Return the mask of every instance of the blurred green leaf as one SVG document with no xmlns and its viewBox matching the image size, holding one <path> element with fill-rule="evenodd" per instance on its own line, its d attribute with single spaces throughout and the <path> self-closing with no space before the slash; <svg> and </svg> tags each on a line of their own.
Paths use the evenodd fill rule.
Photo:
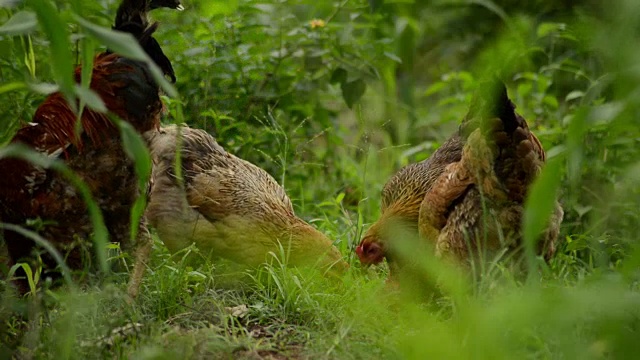
<svg viewBox="0 0 640 360">
<path fill-rule="evenodd" d="M 28 11 L 19 11 L 13 15 L 10 19 L 1 26 L 0 27 L 0 35 L 6 35 L 11 36 L 27 34 L 32 32 L 37 28 L 38 22 L 36 14 L 32 12 Z"/>
<path fill-rule="evenodd" d="M 392 53 L 388 52 L 384 52 L 384 55 L 388 58 L 392 60 L 397 63 L 401 64 L 402 63 L 402 59 L 396 55 Z"/>
<path fill-rule="evenodd" d="M 70 49 L 69 36 L 65 22 L 61 18 L 59 13 L 49 0 L 26 0 L 35 11 L 42 29 L 47 36 L 50 42 L 49 46 L 51 53 L 50 61 L 55 79 L 72 109 L 76 110 L 74 92 L 75 82 L 73 78 L 74 64 Z"/>
<path fill-rule="evenodd" d="M 236 11 L 238 7 L 238 0 L 228 0 L 226 1 L 209 1 L 205 3 L 201 4 L 202 8 L 202 15 L 205 17 L 210 18 L 221 15 L 229 15 Z"/>
<path fill-rule="evenodd" d="M 82 58 L 81 83 L 81 87 L 89 90 L 92 78 L 93 68 L 94 52 L 95 46 L 94 42 L 91 38 L 85 37 L 82 41 L 81 50 Z"/>
<path fill-rule="evenodd" d="M 498 16 L 505 22 L 508 22 L 509 18 L 507 14 L 503 9 L 503 8 L 498 5 L 493 1 L 489 0 L 471 0 L 468 2 L 475 4 L 477 4 L 484 7 L 492 12 Z"/>
<path fill-rule="evenodd" d="M 96 39 L 113 51 L 119 54 L 132 59 L 145 62 L 149 67 L 154 79 L 167 94 L 173 97 L 177 96 L 177 92 L 171 83 L 169 83 L 160 69 L 149 57 L 131 34 L 116 31 L 96 25 L 80 17 L 76 16 L 78 22 L 88 34 Z"/>
<path fill-rule="evenodd" d="M 27 87 L 27 84 L 22 82 L 11 82 L 13 83 L 3 84 L 5 85 L 0 85 L 0 94 L 7 92 L 23 89 Z"/>
<path fill-rule="evenodd" d="M 43 95 L 48 95 L 56 92 L 60 89 L 58 85 L 54 83 L 31 83 L 27 85 L 30 90 Z"/>
<path fill-rule="evenodd" d="M 337 68 L 331 73 L 330 83 L 336 84 L 337 83 L 342 83 L 346 82 L 348 74 L 346 70 L 342 68 Z"/>
<path fill-rule="evenodd" d="M 533 274 L 536 262 L 535 257 L 536 247 L 540 236 L 549 222 L 550 217 L 555 207 L 558 189 L 561 182 L 561 171 L 564 159 L 562 156 L 557 156 L 548 160 L 538 177 L 531 186 L 526 198 L 523 219 L 523 236 L 525 248 L 527 254 L 530 267 L 530 275 Z"/>
<path fill-rule="evenodd" d="M 107 109 L 104 103 L 100 97 L 96 93 L 90 89 L 77 85 L 75 88 L 75 93 L 80 100 L 85 104 L 89 106 L 90 108 L 99 112 L 106 113 Z"/>
<path fill-rule="evenodd" d="M 573 100 L 578 99 L 584 96 L 585 93 L 582 91 L 575 90 L 571 92 L 565 96 L 565 101 L 568 101 L 566 102 Z"/>
<path fill-rule="evenodd" d="M 125 152 L 129 158 L 133 160 L 135 165 L 135 172 L 138 179 L 138 187 L 140 190 L 140 196 L 138 196 L 131 210 L 131 230 L 130 228 L 131 239 L 135 244 L 135 240 L 138 235 L 139 225 L 147 203 L 147 189 L 151 171 L 151 158 L 145 142 L 140 135 L 130 123 L 121 120 L 117 122 L 120 131 L 122 144 Z"/>
<path fill-rule="evenodd" d="M 370 9 L 373 12 L 375 12 L 380 9 L 385 2 L 384 0 L 368 0 Z"/>
<path fill-rule="evenodd" d="M 537 35 L 540 39 L 541 38 L 563 31 L 566 29 L 566 24 L 562 23 L 543 23 L 538 26 L 537 31 Z"/>
<path fill-rule="evenodd" d="M 567 150 L 568 170 L 567 168 L 568 177 L 571 183 L 576 184 L 579 180 L 581 176 L 581 171 L 584 155 L 583 143 L 584 145 L 584 137 L 588 129 L 587 123 L 586 121 L 589 110 L 586 108 L 582 108 L 577 110 L 570 120 L 567 133 L 566 146 L 567 144 Z"/>
<path fill-rule="evenodd" d="M 366 90 L 366 84 L 363 79 L 359 79 L 351 82 L 343 82 L 341 86 L 343 97 L 348 107 L 352 108 L 355 103 L 363 96 Z"/>
</svg>

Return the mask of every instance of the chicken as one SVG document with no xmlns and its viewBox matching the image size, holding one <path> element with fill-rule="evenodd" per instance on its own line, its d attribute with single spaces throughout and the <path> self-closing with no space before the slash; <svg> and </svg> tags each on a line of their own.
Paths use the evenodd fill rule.
<svg viewBox="0 0 640 360">
<path fill-rule="evenodd" d="M 468 114 L 455 134 L 427 160 L 406 167 L 398 172 L 383 188 L 382 217 L 368 230 L 356 251 L 364 265 L 379 263 L 386 257 L 393 272 L 399 266 L 395 261 L 394 246 L 399 246 L 398 231 L 407 231 L 403 235 L 422 239 L 433 245 L 436 255 L 453 258 L 463 263 L 478 256 L 479 251 L 498 251 L 504 248 L 515 250 L 521 246 L 521 225 L 524 200 L 530 185 L 539 172 L 545 160 L 545 153 L 539 141 L 529 129 L 525 120 L 515 113 L 515 107 L 507 96 L 506 89 L 502 83 L 489 82 L 485 91 L 476 96 Z M 556 207 L 538 250 L 548 259 L 554 254 L 556 240 L 563 214 L 560 204 L 556 200 Z"/>
<path fill-rule="evenodd" d="M 447 165 L 459 161 L 462 155 L 463 139 L 457 134 L 449 139 L 427 159 L 421 162 L 408 165 L 397 172 L 383 187 L 382 196 L 381 216 L 366 232 L 356 251 L 362 264 L 367 265 L 381 263 L 385 258 L 391 263 L 394 256 L 388 248 L 391 241 L 401 233 L 408 237 L 418 238 L 418 226 L 420 206 L 423 200 L 433 183 L 444 170 Z"/>
<path fill-rule="evenodd" d="M 151 245 L 144 221 L 139 224 L 138 239 L 132 243 L 130 236 L 130 210 L 140 191 L 132 160 L 128 158 L 122 147 L 118 128 L 111 121 L 108 115 L 87 108 L 82 112 L 80 133 L 76 132 L 76 115 L 61 93 L 54 93 L 45 99 L 35 112 L 32 122 L 19 130 L 10 143 L 21 143 L 51 158 L 61 159 L 88 187 L 101 211 L 112 242 L 120 243 L 125 250 L 137 249 L 136 256 L 144 257 Z M 79 193 L 62 175 L 50 169 L 45 169 L 16 158 L 2 158 L 0 163 L 0 218 L 3 222 L 30 227 L 64 255 L 69 269 L 78 270 L 91 267 L 90 237 L 94 230 L 86 206 Z M 158 128 L 163 105 L 160 99 L 159 89 L 145 63 L 107 52 L 100 54 L 95 58 L 90 87 L 102 99 L 110 113 L 129 123 L 139 134 Z M 38 257 L 42 259 L 44 276 L 59 277 L 53 257 L 38 247 L 29 239 L 16 232 L 5 230 L 3 234 L 12 263 L 27 262 L 34 268 Z M 137 284 L 144 268 L 141 264 L 134 269 L 128 293 L 134 297 L 137 293 Z M 138 40 L 144 49 L 149 43 L 158 24 L 154 24 L 140 34 Z M 20 291 L 25 292 L 28 284 L 24 280 L 16 282 Z M 81 68 L 75 70 L 75 80 L 80 81 Z M 127 6 L 134 4 L 125 0 Z"/>
<path fill-rule="evenodd" d="M 447 166 L 425 197 L 420 207 L 419 228 L 421 237 L 435 244 L 436 255 L 462 260 L 468 259 L 472 254 L 477 258 L 483 250 L 494 253 L 502 249 L 517 250 L 521 249 L 521 227 L 524 201 L 529 187 L 540 171 L 545 161 L 545 153 L 538 139 L 529 129 L 525 120 L 515 112 L 515 107 L 508 97 L 505 86 L 494 85 L 495 91 L 488 92 L 489 97 L 478 96 L 480 112 L 471 114 L 475 118 L 467 120 L 469 125 L 477 121 L 479 126 L 466 126 L 473 130 L 468 137 L 460 161 Z M 548 226 L 539 242 L 537 251 L 548 260 L 555 254 L 557 237 L 563 216 L 562 208 L 557 200 Z"/>
<path fill-rule="evenodd" d="M 155 228 L 160 238 L 173 254 L 193 244 L 206 255 L 223 257 L 250 266 L 258 266 L 269 259 L 269 251 L 280 255 L 279 242 L 286 252 L 289 265 L 318 265 L 336 275 L 349 267 L 327 237 L 295 215 L 291 202 L 284 190 L 266 171 L 225 151 L 212 136 L 202 130 L 172 125 L 161 129 L 160 133 L 146 133 L 154 164 L 150 197 L 146 213 L 151 226 Z M 175 172 L 176 150 L 179 143 L 182 179 Z"/>
</svg>

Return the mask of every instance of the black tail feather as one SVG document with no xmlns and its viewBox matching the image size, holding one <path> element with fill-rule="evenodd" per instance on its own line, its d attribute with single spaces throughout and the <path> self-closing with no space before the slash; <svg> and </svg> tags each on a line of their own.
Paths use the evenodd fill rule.
<svg viewBox="0 0 640 360">
<path fill-rule="evenodd" d="M 460 126 L 460 134 L 465 138 L 475 129 L 479 126 L 484 127 L 487 121 L 494 118 L 498 118 L 502 120 L 504 129 L 508 134 L 512 133 L 518 128 L 520 120 L 515 112 L 515 106 L 508 96 L 505 84 L 497 77 L 493 77 L 492 79 L 480 82 L 477 90 L 471 102 L 468 114 L 467 115 Z"/>
</svg>

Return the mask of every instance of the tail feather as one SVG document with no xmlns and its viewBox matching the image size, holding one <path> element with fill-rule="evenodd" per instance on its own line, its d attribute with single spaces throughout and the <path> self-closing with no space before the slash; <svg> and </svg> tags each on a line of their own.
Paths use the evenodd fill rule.
<svg viewBox="0 0 640 360">
<path fill-rule="evenodd" d="M 460 127 L 460 134 L 463 138 L 467 138 L 476 128 L 480 127 L 484 133 L 490 132 L 492 129 L 491 119 L 497 118 L 501 120 L 502 124 L 502 128 L 507 134 L 511 134 L 519 127 L 526 127 L 526 122 L 516 114 L 514 103 L 509 99 L 505 85 L 499 78 L 495 77 L 489 80 L 481 82 L 471 102 L 469 110 Z"/>
<path fill-rule="evenodd" d="M 545 160 L 545 153 L 539 140 L 530 130 L 524 118 L 516 113 L 515 106 L 508 96 L 505 84 L 499 78 L 495 77 L 487 81 L 482 82 L 472 101 L 469 112 L 460 126 L 460 135 L 468 141 L 470 135 L 479 128 L 486 145 L 490 150 L 489 152 L 471 151 L 470 154 L 475 154 L 472 164 L 481 164 L 488 160 L 492 167 L 496 177 L 505 188 L 510 199 L 521 202 L 525 196 L 529 185 L 534 179 Z M 486 154 L 491 154 L 491 159 L 486 159 Z M 472 146 L 468 144 L 464 146 Z"/>
<path fill-rule="evenodd" d="M 158 28 L 158 22 L 152 24 L 148 29 L 144 31 L 139 41 L 143 49 L 158 66 L 163 70 L 163 74 L 169 76 L 172 83 L 176 83 L 176 78 L 174 70 L 170 60 L 168 58 L 164 53 L 162 49 L 156 39 L 150 35 Z"/>
</svg>

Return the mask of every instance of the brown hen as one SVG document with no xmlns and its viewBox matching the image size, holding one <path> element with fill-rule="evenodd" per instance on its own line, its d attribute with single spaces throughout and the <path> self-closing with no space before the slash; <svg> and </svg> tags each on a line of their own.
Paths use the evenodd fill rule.
<svg viewBox="0 0 640 360">
<path fill-rule="evenodd" d="M 257 266 L 270 259 L 271 253 L 280 255 L 280 245 L 284 249 L 289 266 L 317 265 L 324 269 L 333 269 L 330 273 L 337 274 L 348 268 L 339 251 L 327 237 L 294 214 L 292 203 L 282 187 L 264 170 L 225 151 L 212 136 L 202 130 L 172 125 L 165 127 L 158 133 L 147 133 L 154 163 L 150 199 L 146 214 L 150 223 L 157 231 L 160 238 L 173 254 L 195 243 L 198 249 L 206 255 L 221 257 L 252 266 Z M 180 151 L 182 181 L 178 178 L 175 169 L 177 147 Z"/>
<path fill-rule="evenodd" d="M 130 210 L 140 191 L 132 160 L 128 158 L 122 147 L 119 131 L 107 115 L 90 109 L 84 109 L 80 121 L 82 126 L 80 132 L 76 131 L 77 116 L 61 93 L 55 93 L 46 98 L 37 110 L 31 123 L 19 130 L 10 142 L 23 144 L 48 157 L 61 159 L 89 188 L 94 199 L 101 210 L 112 242 L 120 243 L 125 250 L 140 246 L 140 257 L 151 248 L 144 223 L 139 224 L 139 244 L 130 244 Z M 68 266 L 75 270 L 91 267 L 92 255 L 90 237 L 94 230 L 86 205 L 76 188 L 60 174 L 50 169 L 45 169 L 19 159 L 5 158 L 0 161 L 0 219 L 6 223 L 31 226 L 41 236 L 52 244 L 64 256 Z M 139 134 L 158 128 L 163 105 L 160 99 L 158 87 L 145 63 L 107 52 L 95 57 L 90 88 L 100 96 L 110 113 L 129 123 Z M 51 255 L 17 232 L 5 230 L 4 237 L 12 263 L 27 262 L 34 268 L 39 256 L 42 260 L 45 276 L 58 277 L 56 263 Z M 138 40 L 143 49 L 156 49 L 152 35 L 158 25 L 154 24 L 139 34 Z M 128 293 L 135 297 L 137 290 L 137 281 L 142 274 L 143 267 L 138 266 L 134 271 Z M 27 282 L 23 280 L 17 283 L 22 292 L 27 291 Z M 80 81 L 81 68 L 75 70 L 75 80 Z M 137 3 L 125 0 L 123 6 L 131 6 Z M 148 54 L 154 59 L 155 52 Z"/>
<path fill-rule="evenodd" d="M 474 99 L 469 112 L 456 133 L 428 159 L 419 163 L 410 165 L 399 171 L 383 188 L 382 216 L 367 232 L 356 250 L 363 264 L 377 263 L 387 257 L 393 271 L 396 266 L 394 248 L 403 236 L 423 239 L 434 245 L 437 256 L 449 256 L 462 262 L 478 257 L 480 251 L 496 252 L 505 248 L 515 250 L 521 247 L 521 225 L 524 200 L 530 185 L 540 171 L 545 159 L 543 148 L 522 117 L 516 114 L 514 105 L 508 98 L 504 84 L 491 82 Z M 558 202 L 539 247 L 539 252 L 548 259 L 554 254 L 556 240 L 563 212 Z"/>
</svg>

